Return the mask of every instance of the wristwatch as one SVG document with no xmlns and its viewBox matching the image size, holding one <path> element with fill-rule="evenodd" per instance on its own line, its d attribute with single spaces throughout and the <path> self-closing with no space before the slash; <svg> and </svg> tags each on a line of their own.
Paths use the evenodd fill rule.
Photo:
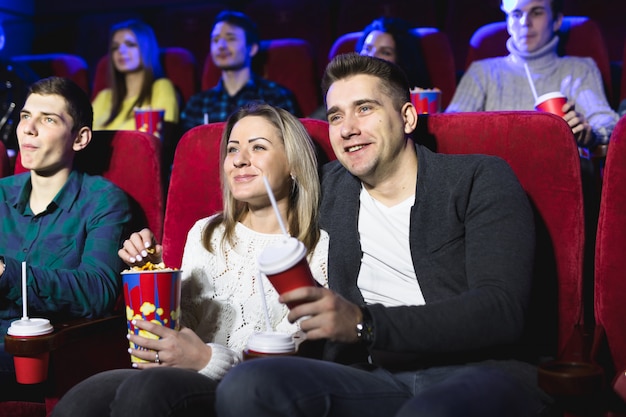
<svg viewBox="0 0 626 417">
<path fill-rule="evenodd" d="M 369 311 L 364 305 L 360 307 L 362 314 L 362 320 L 356 325 L 356 329 L 358 340 L 368 346 L 372 344 L 374 339 L 374 328 L 373 321 L 371 315 Z"/>
</svg>

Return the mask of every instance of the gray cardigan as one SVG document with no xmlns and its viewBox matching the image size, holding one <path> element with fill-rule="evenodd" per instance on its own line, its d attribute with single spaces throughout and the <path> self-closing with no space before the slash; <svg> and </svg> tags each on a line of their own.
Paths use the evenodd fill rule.
<svg viewBox="0 0 626 417">
<path fill-rule="evenodd" d="M 522 335 L 530 292 L 535 243 L 533 213 L 526 195 L 509 165 L 501 158 L 479 155 L 448 155 L 434 153 L 420 145 L 416 145 L 419 164 L 415 205 L 411 208 L 410 242 L 413 265 L 426 302 L 423 306 L 386 307 L 382 305 L 368 305 L 375 325 L 375 336 L 371 351 L 366 353 L 360 344 L 349 345 L 329 344 L 324 358 L 346 363 L 360 362 L 369 353 L 384 366 L 403 369 L 507 357 Z M 352 302 L 365 304 L 356 284 L 362 256 L 357 228 L 361 182 L 335 161 L 324 166 L 322 188 L 321 225 L 330 235 L 329 260 L 329 282 L 331 288 Z"/>
</svg>

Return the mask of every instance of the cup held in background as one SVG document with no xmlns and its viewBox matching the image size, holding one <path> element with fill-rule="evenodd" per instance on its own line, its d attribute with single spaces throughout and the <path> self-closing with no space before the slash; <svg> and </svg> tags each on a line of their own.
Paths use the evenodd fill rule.
<svg viewBox="0 0 626 417">
<path fill-rule="evenodd" d="M 14 362 L 17 382 L 21 384 L 35 384 L 43 382 L 48 378 L 49 351 L 39 355 L 33 356 L 14 356 Z M 48 319 L 42 318 L 29 318 L 13 321 L 6 334 L 16 337 L 32 338 L 48 334 L 53 331 L 53 327 Z"/>
<path fill-rule="evenodd" d="M 438 88 L 430 89 L 415 88 L 411 90 L 411 101 L 415 108 L 418 114 L 439 113 L 441 112 L 441 92 Z"/>
<path fill-rule="evenodd" d="M 137 108 L 135 111 L 135 118 L 136 130 L 150 133 L 162 139 L 163 137 L 163 127 L 165 110 L 159 109 L 141 109 Z"/>
<path fill-rule="evenodd" d="M 175 330 L 179 329 L 181 285 L 181 270 L 165 269 L 163 270 L 146 270 L 142 271 L 128 270 L 122 272 L 122 277 L 128 329 L 128 333 L 142 336 L 148 338 L 157 338 L 156 336 L 133 325 L 132 320 L 139 319 L 159 324 Z M 131 355 L 131 362 L 147 362 L 132 355 Z M 130 342 L 130 348 L 142 348 Z"/>
<path fill-rule="evenodd" d="M 567 98 L 563 94 L 559 92 L 551 92 L 542 95 L 538 97 L 535 103 L 535 110 L 547 112 L 563 117 L 564 114 L 562 109 L 566 102 L 567 102 Z"/>
</svg>

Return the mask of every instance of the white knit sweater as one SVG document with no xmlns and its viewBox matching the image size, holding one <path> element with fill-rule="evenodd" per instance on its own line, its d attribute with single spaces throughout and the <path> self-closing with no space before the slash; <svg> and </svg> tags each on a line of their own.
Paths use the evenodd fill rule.
<svg viewBox="0 0 626 417">
<path fill-rule="evenodd" d="M 559 57 L 556 52 L 559 38 L 555 36 L 547 45 L 531 53 L 521 52 L 516 49 L 511 38 L 507 42 L 508 56 L 486 59 L 473 62 L 462 77 L 446 112 L 492 111 L 515 110 L 534 110 L 534 99 L 523 64 L 528 64 L 538 96 L 553 91 L 559 91 L 575 103 L 576 110 L 583 114 L 591 126 L 597 143 L 607 143 L 619 116 L 609 105 L 604 92 L 601 75 L 593 59 L 569 56 Z"/>
<path fill-rule="evenodd" d="M 209 252 L 202 246 L 201 233 L 210 218 L 198 220 L 188 233 L 182 261 L 182 294 L 181 298 L 182 324 L 194 330 L 202 340 L 212 348 L 211 360 L 200 373 L 217 380 L 221 379 L 230 368 L 240 362 L 242 352 L 250 335 L 255 332 L 265 330 L 265 315 L 258 285 L 257 257 L 267 245 L 280 240 L 283 236 L 258 233 L 238 223 L 236 227 L 235 245 L 222 248 L 221 239 L 224 229 L 220 225 L 212 235 L 212 246 L 217 249 L 214 254 Z M 298 325 L 289 323 L 286 317 L 289 309 L 277 301 L 278 294 L 267 279 L 263 278 L 264 295 L 267 303 L 271 322 L 274 330 L 282 332 L 293 333 L 298 330 Z M 313 275 L 320 284 L 328 286 L 327 275 L 328 236 L 324 231 L 314 251 L 308 258 Z"/>
</svg>

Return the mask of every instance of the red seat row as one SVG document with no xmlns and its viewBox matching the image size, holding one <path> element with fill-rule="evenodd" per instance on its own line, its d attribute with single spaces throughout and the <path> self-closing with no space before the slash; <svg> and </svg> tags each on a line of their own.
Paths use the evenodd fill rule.
<svg viewBox="0 0 626 417">
<path fill-rule="evenodd" d="M 605 379 L 612 378 L 615 370 L 626 368 L 626 341 L 623 330 L 626 304 L 622 300 L 626 287 L 623 249 L 626 244 L 626 216 L 623 212 L 626 190 L 626 119 L 620 120 L 608 152 L 598 233 L 596 273 L 596 318 L 605 342 L 611 349 L 607 358 L 588 356 L 580 330 L 590 325 L 584 321 L 583 284 L 584 217 L 579 157 L 571 131 L 561 118 L 551 114 L 531 112 L 506 112 L 439 114 L 423 115 L 415 136 L 417 141 L 440 153 L 484 153 L 502 157 L 510 164 L 527 193 L 536 213 L 537 251 L 532 308 L 529 319 L 529 331 L 525 340 L 543 356 L 564 361 L 609 363 L 603 370 Z M 138 132 L 115 132 L 94 138 L 99 143 L 98 159 L 102 160 L 102 149 L 108 149 L 106 163 L 100 165 L 103 174 L 134 195 L 153 222 L 163 221 L 163 240 L 166 263 L 170 266 L 180 266 L 186 233 L 194 222 L 217 211 L 221 206 L 218 147 L 224 124 L 215 123 L 196 127 L 185 133 L 179 142 L 173 167 L 164 218 L 159 218 L 161 205 L 153 199 L 160 198 L 158 175 L 153 170 L 159 161 L 158 152 L 137 151 L 136 146 L 146 146 L 150 135 Z M 58 327 L 45 348 L 52 349 L 52 366 L 74 369 L 59 362 L 63 358 L 76 361 L 70 353 L 78 338 L 71 327 Z M 334 158 L 329 143 L 327 122 L 303 118 L 306 128 L 329 160 Z M 86 376 L 53 371 L 49 375 L 61 379 L 48 387 L 48 411 L 67 387 Z M 110 325 L 117 335 L 109 341 L 124 346 L 124 316 L 119 316 L 114 326 L 107 320 L 94 322 L 96 326 Z M 5 349 L 10 352 L 30 352 L 26 346 L 8 337 Z M 107 345 L 90 351 L 90 355 L 112 355 Z M 563 384 L 569 389 L 568 379 L 556 378 L 550 388 Z M 0 403 L 0 412 L 9 411 L 14 404 Z M 128 357 L 122 356 L 120 366 L 129 366 Z M 602 386 L 587 386 L 595 395 Z M 41 403 L 38 415 L 44 415 L 46 407 Z M 141 189 L 147 184 L 152 184 L 156 189 Z M 123 173 L 132 166 L 133 176 Z M 137 180 L 142 170 L 146 180 Z M 543 146 L 548 139 L 552 146 Z M 189 200 L 190 191 L 196 198 Z M 205 154 L 212 158 L 197 158 Z M 80 326 L 90 327 L 81 321 Z"/>
</svg>

